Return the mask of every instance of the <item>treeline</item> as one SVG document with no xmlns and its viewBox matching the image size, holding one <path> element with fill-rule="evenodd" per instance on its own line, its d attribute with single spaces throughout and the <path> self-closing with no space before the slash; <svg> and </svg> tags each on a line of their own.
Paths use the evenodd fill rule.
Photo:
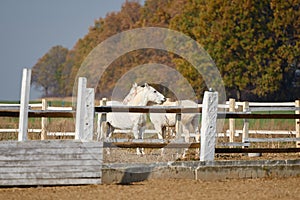
<svg viewBox="0 0 300 200">
<path fill-rule="evenodd" d="M 222 76 L 226 90 L 227 97 L 232 97 L 240 100 L 259 101 L 292 101 L 300 97 L 300 78 L 298 73 L 300 69 L 300 0 L 294 0 L 279 1 L 275 0 L 233 0 L 229 1 L 217 0 L 213 1 L 207 0 L 146 0 L 144 6 L 137 1 L 125 1 L 120 11 L 107 14 L 105 18 L 98 18 L 83 38 L 78 40 L 74 47 L 70 50 L 60 46 L 52 47 L 33 67 L 33 84 L 43 90 L 45 96 L 71 96 L 76 75 L 82 63 L 89 53 L 100 43 L 106 39 L 120 32 L 141 27 L 163 27 L 182 32 L 201 44 L 215 62 Z M 190 83 L 200 100 L 206 87 L 202 77 L 191 66 L 188 62 L 177 56 L 167 52 L 150 49 L 141 49 L 122 56 L 113 62 L 104 73 L 96 90 L 96 97 L 110 97 L 113 89 L 118 79 L 134 66 L 150 63 L 166 63 L 181 73 Z"/>
</svg>

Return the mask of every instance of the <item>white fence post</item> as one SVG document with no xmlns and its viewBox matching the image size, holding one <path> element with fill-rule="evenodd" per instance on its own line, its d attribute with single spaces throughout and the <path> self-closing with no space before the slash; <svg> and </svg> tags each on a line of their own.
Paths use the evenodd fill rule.
<svg viewBox="0 0 300 200">
<path fill-rule="evenodd" d="M 176 121 L 175 125 L 176 133 L 176 139 L 180 139 L 182 135 L 183 130 L 182 127 L 182 123 L 181 119 L 182 117 L 181 113 L 176 113 Z"/>
<path fill-rule="evenodd" d="M 86 91 L 86 97 L 85 103 L 86 101 L 85 108 L 86 108 L 85 113 L 84 131 L 84 134 L 82 139 L 87 141 L 92 140 L 93 140 L 94 126 L 93 127 L 94 123 L 94 88 L 87 88 Z"/>
<path fill-rule="evenodd" d="M 43 140 L 47 139 L 47 131 L 46 129 L 48 121 L 48 118 L 44 117 L 42 117 L 41 122 L 41 129 L 42 127 L 41 134 L 41 140 Z M 42 99 L 42 110 L 47 110 L 47 101 L 46 99 Z"/>
<path fill-rule="evenodd" d="M 76 109 L 76 116 L 75 135 L 75 140 L 81 139 L 83 134 L 84 128 L 85 102 L 85 95 L 86 89 L 87 79 L 83 77 L 79 77 L 78 84 L 77 104 Z"/>
<path fill-rule="evenodd" d="M 180 113 L 176 113 L 176 120 L 175 118 L 176 122 L 175 124 L 176 138 L 177 140 L 181 138 L 183 130 L 182 125 L 182 114 Z M 176 106 L 181 106 L 181 101 L 178 101 L 179 104 Z"/>
<path fill-rule="evenodd" d="M 201 142 L 200 157 L 200 161 L 210 161 L 214 160 L 215 150 L 215 142 L 217 134 L 216 132 L 217 118 L 218 96 L 218 92 L 210 92 L 206 91 L 204 94 L 203 104 L 202 111 L 201 133 Z"/>
<path fill-rule="evenodd" d="M 296 138 L 300 138 L 300 119 L 296 119 L 295 121 L 296 125 L 295 129 L 296 131 Z M 300 100 L 296 100 L 295 103 L 295 107 L 298 109 L 300 108 Z M 300 148 L 300 142 L 298 141 L 296 141 L 296 147 L 299 148 Z M 296 114 L 300 114 L 300 110 L 296 110 L 295 113 Z"/>
<path fill-rule="evenodd" d="M 94 110 L 94 89 L 92 88 L 86 88 L 87 83 L 87 79 L 83 77 L 80 77 L 78 81 L 78 90 L 77 101 L 76 118 L 75 135 L 75 139 L 85 140 L 92 140 L 93 138 L 93 132 Z"/>
<path fill-rule="evenodd" d="M 249 138 L 248 140 L 249 136 L 249 119 L 244 119 L 244 122 L 242 136 L 242 141 L 243 143 L 248 142 Z M 245 101 L 247 102 L 243 102 L 243 112 L 245 112 L 249 111 L 249 102 Z M 241 148 L 245 148 L 244 146 Z"/>
<path fill-rule="evenodd" d="M 229 131 L 230 133 L 229 138 L 229 142 L 234 142 L 235 130 L 235 120 L 234 118 L 230 118 L 229 121 Z M 231 98 L 229 100 L 229 112 L 235 112 L 235 99 Z"/>
<path fill-rule="evenodd" d="M 25 69 L 27 68 L 23 69 L 22 81 L 21 92 L 20 108 L 19 121 L 19 128 L 18 141 L 23 141 L 27 140 L 28 124 L 28 114 L 29 106 L 28 108 L 29 102 L 30 89 L 31 75 L 31 69 Z"/>
</svg>

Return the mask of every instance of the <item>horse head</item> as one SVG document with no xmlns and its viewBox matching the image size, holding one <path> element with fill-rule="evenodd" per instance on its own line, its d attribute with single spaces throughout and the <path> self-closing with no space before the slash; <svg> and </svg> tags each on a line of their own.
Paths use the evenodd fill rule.
<svg viewBox="0 0 300 200">
<path fill-rule="evenodd" d="M 152 87 L 150 86 L 146 83 L 145 84 L 141 86 L 137 86 L 136 82 L 132 87 L 129 93 L 125 98 L 123 101 L 124 104 L 133 105 L 139 105 L 144 106 L 151 102 L 159 104 L 161 104 L 166 101 L 166 98 L 160 93 Z"/>
<path fill-rule="evenodd" d="M 143 87 L 144 89 L 144 100 L 146 104 L 144 105 L 147 105 L 147 103 L 151 102 L 159 104 L 161 104 L 166 101 L 166 98 L 160 93 L 155 89 L 147 84 L 146 82 L 145 84 L 140 87 Z"/>
</svg>

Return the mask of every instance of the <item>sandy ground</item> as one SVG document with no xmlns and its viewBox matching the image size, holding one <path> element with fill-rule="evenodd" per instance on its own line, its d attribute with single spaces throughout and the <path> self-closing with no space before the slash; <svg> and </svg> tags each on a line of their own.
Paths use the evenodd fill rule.
<svg viewBox="0 0 300 200">
<path fill-rule="evenodd" d="M 195 199 L 203 199 L 207 200 L 214 199 L 228 199 L 232 200 L 251 199 L 267 200 L 271 199 L 290 200 L 300 200 L 300 175 L 299 177 L 281 178 L 247 179 L 229 179 L 221 181 L 208 181 L 194 180 L 174 179 L 164 180 L 160 179 L 143 181 L 125 185 L 118 184 L 102 185 L 72 186 L 46 187 L 24 187 L 0 188 L 0 200 L 8 200 L 12 199 L 17 200 L 36 200 L 60 199 L 65 200 L 107 199 L 111 200 L 120 199 L 141 199 L 145 200 L 152 199 L 158 199 L 169 200 L 182 199 L 186 200 Z M 146 155 L 142 157 L 135 155 L 134 151 L 120 151 L 120 149 L 110 151 L 110 154 L 104 156 L 104 160 L 109 163 L 114 163 L 122 160 L 122 162 L 140 162 L 145 163 L 154 161 L 159 162 L 175 159 L 171 156 L 161 156 L 159 151 L 147 151 Z M 261 157 L 250 158 L 246 156 L 238 154 L 232 155 L 223 155 L 225 154 L 216 155 L 216 160 L 256 160 L 260 159 L 264 160 L 299 159 L 299 153 L 295 154 L 265 154 Z M 195 160 L 195 154 L 191 153 L 191 157 Z"/>
<path fill-rule="evenodd" d="M 146 200 L 151 199 L 162 199 L 166 200 L 185 199 L 203 199 L 207 200 L 212 199 L 228 199 L 232 200 L 251 199 L 268 200 L 272 199 L 289 200 L 300 200 L 300 189 L 299 185 L 300 181 L 300 177 L 295 177 L 293 178 L 259 179 L 243 179 L 239 180 L 235 179 L 220 181 L 203 181 L 175 179 L 165 180 L 152 180 L 134 183 L 129 185 L 120 185 L 116 184 L 108 185 L 70 186 L 52 187 L 18 188 L 0 188 L 0 199 L 5 200 L 15 199 L 26 200 L 33 200 L 64 199 L 68 200 L 85 199 L 107 199 L 111 200 L 118 199 L 142 199 Z"/>
</svg>

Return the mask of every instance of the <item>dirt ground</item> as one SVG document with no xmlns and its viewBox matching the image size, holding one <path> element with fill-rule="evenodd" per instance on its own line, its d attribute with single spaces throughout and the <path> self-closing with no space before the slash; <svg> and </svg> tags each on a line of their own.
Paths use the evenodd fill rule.
<svg viewBox="0 0 300 200">
<path fill-rule="evenodd" d="M 300 200 L 300 175 L 299 177 L 279 178 L 247 179 L 228 179 L 220 181 L 207 181 L 195 180 L 173 179 L 164 180 L 160 179 L 132 183 L 127 185 L 113 184 L 77 186 L 41 187 L 24 187 L 0 188 L 0 200 L 46 200 L 51 199 L 74 200 L 98 199 L 105 200 L 126 199 L 161 200 L 172 200 L 181 199 L 185 200 L 202 199 L 208 200 L 213 199 L 222 199 L 239 200 L 243 199 L 276 200 Z M 161 162 L 183 160 L 176 158 L 176 153 L 181 153 L 176 150 L 165 150 L 165 156 L 161 156 L 161 149 L 145 149 L 146 155 L 142 157 L 135 155 L 135 149 L 127 150 L 111 149 L 110 154 L 104 153 L 104 163 L 119 163 L 134 162 L 138 163 L 157 162 Z M 275 160 L 300 159 L 300 153 L 280 153 L 276 154 L 264 154 L 260 157 L 255 157 L 251 158 L 242 154 L 216 154 L 215 159 L 218 160 Z M 194 150 L 190 151 L 185 160 L 199 160 L 199 156 Z"/>
<path fill-rule="evenodd" d="M 300 177 L 293 177 L 294 178 L 258 179 L 233 179 L 221 181 L 207 181 L 174 179 L 166 180 L 152 180 L 134 183 L 129 185 L 120 185 L 116 184 L 108 185 L 69 186 L 53 187 L 12 188 L 0 188 L 0 199 L 5 200 L 19 199 L 22 200 L 36 200 L 61 199 L 65 200 L 90 199 L 107 199 L 111 200 L 118 199 L 144 199 L 142 200 L 155 199 L 173 200 L 180 199 L 203 199 L 207 200 L 214 199 L 228 199 L 232 200 L 251 199 L 268 200 L 272 199 L 289 200 L 300 200 L 300 189 L 299 185 L 300 181 Z"/>
<path fill-rule="evenodd" d="M 144 182 L 135 182 L 127 185 L 115 184 L 76 186 L 42 187 L 26 187 L 0 188 L 0 200 L 36 200 L 60 199 L 65 200 L 99 199 L 103 200 L 107 199 L 111 200 L 118 199 L 140 199 L 147 200 L 153 199 L 157 200 L 161 199 L 165 200 L 170 199 L 170 200 L 183 199 L 185 200 L 202 199 L 208 200 L 213 199 L 223 199 L 238 200 L 245 199 L 274 200 L 278 199 L 283 200 L 300 200 L 300 175 L 299 177 L 279 178 L 245 179 L 228 179 L 220 181 L 207 181 L 195 180 L 173 179 L 164 180 L 160 179 L 143 181 Z M 171 157 L 163 157 L 159 155 L 159 151 L 147 151 L 148 154 L 142 157 L 137 156 L 132 149 L 129 154 L 125 151 L 112 150 L 109 155 L 105 155 L 106 161 L 113 163 L 118 161 L 122 158 L 126 157 L 128 159 L 122 159 L 123 162 L 149 162 L 170 160 Z M 265 154 L 261 157 L 250 158 L 247 156 L 238 154 L 232 155 L 220 154 L 216 156 L 216 160 L 256 160 L 260 159 L 264 160 L 299 159 L 299 153 L 295 154 Z"/>
<path fill-rule="evenodd" d="M 193 149 L 188 150 L 185 157 L 182 157 L 184 150 L 182 149 L 179 150 L 175 149 L 165 149 L 163 155 L 161 155 L 161 149 L 145 149 L 145 156 L 140 156 L 136 155 L 136 149 L 123 149 L 117 148 L 115 149 L 105 149 L 104 154 L 104 163 L 149 163 L 158 162 L 181 161 L 199 161 L 199 152 Z M 300 153 L 264 153 L 260 155 L 262 156 L 256 157 L 249 157 L 248 154 L 243 154 L 215 154 L 215 159 L 220 161 L 225 160 L 289 160 L 300 159 Z M 108 153 L 109 150 L 109 155 Z"/>
</svg>

